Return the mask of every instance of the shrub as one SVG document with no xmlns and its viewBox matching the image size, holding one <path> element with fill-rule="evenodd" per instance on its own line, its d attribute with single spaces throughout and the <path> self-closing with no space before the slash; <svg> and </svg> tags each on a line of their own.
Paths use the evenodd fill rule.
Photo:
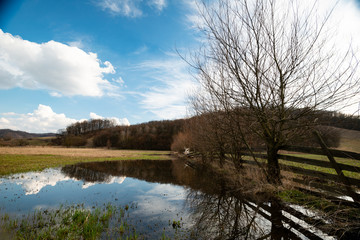
<svg viewBox="0 0 360 240">
<path fill-rule="evenodd" d="M 190 147 L 190 134 L 186 132 L 179 132 L 178 134 L 174 136 L 174 139 L 171 145 L 171 150 L 173 151 L 180 152 L 184 152 L 184 149 Z"/>
<path fill-rule="evenodd" d="M 71 135 L 66 135 L 68 136 L 65 136 L 63 141 L 63 145 L 67 147 L 73 146 L 77 146 L 77 147 L 86 145 L 87 141 L 88 140 L 84 137 Z"/>
<path fill-rule="evenodd" d="M 15 142 L 15 146 L 25 146 L 29 145 L 29 141 L 25 139 L 17 139 Z"/>
<path fill-rule="evenodd" d="M 110 134 L 107 132 L 102 132 L 100 133 L 94 137 L 93 141 L 93 145 L 96 147 L 103 147 L 107 146 L 108 141 L 110 138 Z"/>
</svg>

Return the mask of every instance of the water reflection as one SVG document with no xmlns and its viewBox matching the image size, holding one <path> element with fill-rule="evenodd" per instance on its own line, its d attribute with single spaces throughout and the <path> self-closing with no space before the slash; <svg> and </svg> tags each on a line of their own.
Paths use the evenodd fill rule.
<svg viewBox="0 0 360 240">
<path fill-rule="evenodd" d="M 18 174 L 6 179 L 0 179 L 0 207 L 8 212 L 15 211 L 25 212 L 41 206 L 47 208 L 65 203 L 84 203 L 88 206 L 100 205 L 109 202 L 120 204 L 137 203 L 131 214 L 138 231 L 144 233 L 148 239 L 158 239 L 164 230 L 168 233 L 174 230 L 169 221 L 182 219 L 181 232 L 185 238 L 196 239 L 316 239 L 331 238 L 317 229 L 313 229 L 300 221 L 301 213 L 282 205 L 276 198 L 261 198 L 251 195 L 246 195 L 233 189 L 225 179 L 215 174 L 208 169 L 199 167 L 195 170 L 187 165 L 184 161 L 176 160 L 170 161 L 135 160 L 130 161 L 117 161 L 94 163 L 83 163 L 64 167 L 60 169 L 49 169 L 41 173 L 34 173 Z M 19 188 L 23 189 L 22 193 Z"/>
<path fill-rule="evenodd" d="M 193 223 L 187 227 L 192 239 L 318 239 L 333 239 L 317 229 L 311 229 L 308 225 L 300 224 L 300 220 L 292 220 L 291 217 L 285 217 L 284 207 L 276 198 L 265 198 L 260 199 L 250 195 L 245 196 L 241 192 L 233 191 L 225 179 L 216 175 L 208 169 L 202 168 L 195 170 L 187 165 L 182 161 L 151 161 L 147 160 L 143 161 L 127 161 L 96 163 L 87 163 L 64 167 L 61 171 L 70 177 L 90 181 L 100 181 L 110 176 L 125 176 L 143 180 L 147 182 L 178 185 L 186 187 L 186 199 L 183 206 L 189 210 L 189 221 Z M 291 213 L 298 213 L 293 208 Z M 157 205 L 161 208 L 161 204 Z"/>
<path fill-rule="evenodd" d="M 17 174 L 15 174 L 10 177 L 11 181 L 17 185 L 21 186 L 24 190 L 25 191 L 25 195 L 33 195 L 38 193 L 44 188 L 48 186 L 55 186 L 58 182 L 63 181 L 69 180 L 70 178 L 65 176 L 56 169 L 47 169 L 41 172 L 32 172 Z M 5 182 L 3 179 L 0 183 Z"/>
</svg>

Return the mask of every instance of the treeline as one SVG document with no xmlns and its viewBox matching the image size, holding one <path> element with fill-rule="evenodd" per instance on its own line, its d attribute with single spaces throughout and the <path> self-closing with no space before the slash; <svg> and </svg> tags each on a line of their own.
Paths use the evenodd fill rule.
<svg viewBox="0 0 360 240">
<path fill-rule="evenodd" d="M 174 150 L 183 150 L 183 146 L 190 146 L 189 141 L 189 136 L 198 133 L 196 137 L 196 145 L 204 143 L 204 147 L 203 151 L 207 152 L 215 150 L 216 142 L 228 142 L 231 137 L 235 143 L 240 140 L 238 139 L 239 133 L 236 132 L 236 128 L 227 128 L 226 126 L 228 117 L 221 114 L 210 114 L 200 117 L 195 117 L 188 119 L 157 121 L 128 126 L 116 126 L 111 120 L 105 119 L 94 119 L 75 123 L 70 125 L 65 129 L 59 131 L 56 138 L 52 143 L 56 145 L 71 146 L 106 147 L 110 148 L 127 149 L 170 150 L 172 142 Z M 339 140 L 339 133 L 323 126 L 327 126 L 356 130 L 360 130 L 360 118 L 339 113 L 333 112 L 322 112 L 316 114 L 318 121 L 322 126 L 319 130 L 326 136 L 327 142 L 330 146 L 337 147 Z M 230 152 L 237 152 L 236 148 L 241 148 L 244 146 L 231 145 L 227 144 L 220 152 L 229 152 L 229 148 L 233 149 Z M 301 144 L 310 145 L 309 138 L 295 138 L 291 143 L 297 145 L 294 141 Z M 257 143 L 261 146 L 261 139 L 248 133 L 251 142 Z M 249 123 L 242 123 L 243 127 Z M 177 141 L 173 142 L 174 138 Z M 210 133 L 214 134 L 212 137 Z"/>
<path fill-rule="evenodd" d="M 122 149 L 133 149 L 156 150 L 169 150 L 173 139 L 173 136 L 179 132 L 182 128 L 184 124 L 185 120 L 184 119 L 169 121 L 170 120 L 162 121 L 155 121 L 129 126 L 118 126 L 118 127 L 102 131 L 95 136 L 93 140 L 93 145 L 96 147 L 112 147 Z"/>
<path fill-rule="evenodd" d="M 257 129 L 256 120 L 249 114 L 247 109 L 243 108 L 239 108 L 228 112 L 222 111 L 203 113 L 188 120 L 183 128 L 174 138 L 171 148 L 174 151 L 184 151 L 184 148 L 189 148 L 201 156 L 204 161 L 211 161 L 218 160 L 220 165 L 224 164 L 226 158 L 230 158 L 236 167 L 241 167 L 244 150 L 249 148 L 249 146 L 253 149 L 266 149 L 265 141 L 257 131 L 252 131 L 250 127 Z M 340 143 L 341 131 L 337 128 L 344 128 L 356 130 L 360 130 L 359 126 L 360 118 L 333 112 L 318 111 L 316 112 L 310 110 L 301 120 L 304 123 L 302 128 L 292 129 L 293 122 L 291 121 L 283 128 L 290 130 L 284 131 L 283 138 L 283 145 L 290 145 L 319 147 L 318 142 L 313 133 L 316 130 L 321 134 L 328 147 L 338 147 Z M 304 111 L 295 109 L 291 113 L 296 115 Z M 298 119 L 296 124 L 302 124 Z"/>
<path fill-rule="evenodd" d="M 116 125 L 114 121 L 107 119 L 92 119 L 90 120 L 86 120 L 69 125 L 65 130 L 60 130 L 61 132 L 60 134 L 77 136 L 101 130 L 115 127 Z"/>
<path fill-rule="evenodd" d="M 75 123 L 60 131 L 54 141 L 54 144 L 66 146 L 79 146 L 104 147 L 122 149 L 135 149 L 158 150 L 169 150 L 174 136 L 181 130 L 186 120 L 181 119 L 175 120 L 153 121 L 146 123 L 128 126 L 115 126 L 107 120 L 92 120 Z"/>
<path fill-rule="evenodd" d="M 352 130 L 355 130 L 360 131 L 360 118 L 359 116 L 349 115 L 341 113 L 336 112 L 332 112 L 328 111 L 330 112 L 324 112 L 320 115 L 320 119 L 323 124 L 325 125 Z"/>
</svg>

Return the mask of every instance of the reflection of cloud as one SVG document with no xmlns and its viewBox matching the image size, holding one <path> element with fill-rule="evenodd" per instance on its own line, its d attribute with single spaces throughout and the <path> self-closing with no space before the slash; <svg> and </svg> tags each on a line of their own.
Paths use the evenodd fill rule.
<svg viewBox="0 0 360 240">
<path fill-rule="evenodd" d="M 138 207 L 136 211 L 140 213 L 144 216 L 150 217 L 160 213 L 162 214 L 164 219 L 172 217 L 175 212 L 179 213 L 179 212 L 183 211 L 183 203 L 186 198 L 186 190 L 181 187 L 176 186 L 169 184 L 158 184 L 152 188 L 148 191 L 143 193 L 143 194 L 138 196 Z"/>
<path fill-rule="evenodd" d="M 84 189 L 88 188 L 97 184 L 110 184 L 115 183 L 122 184 L 126 178 L 126 176 L 123 176 L 119 177 L 113 177 L 109 178 L 106 182 L 84 182 L 83 186 L 82 184 L 82 189 Z"/>
<path fill-rule="evenodd" d="M 21 186 L 24 190 L 26 195 L 33 195 L 39 193 L 44 187 L 49 186 L 55 186 L 58 182 L 65 181 L 73 179 L 73 178 L 68 177 L 62 173 L 59 169 L 46 169 L 41 172 L 32 172 L 15 174 L 11 176 L 11 181 Z M 114 177 L 110 176 L 105 182 L 84 182 L 81 188 L 85 189 L 91 186 L 98 184 L 110 184 L 115 183 L 122 184 L 126 178 L 125 176 L 118 177 Z M 2 183 L 0 180 L 0 184 Z"/>
<path fill-rule="evenodd" d="M 147 194 L 156 195 L 165 195 L 168 197 L 165 199 L 172 201 L 178 200 L 182 200 L 186 199 L 186 192 L 184 191 L 179 191 L 179 187 L 174 186 L 170 184 L 160 184 L 153 187 L 149 192 L 148 190 Z"/>
<path fill-rule="evenodd" d="M 41 189 L 47 186 L 55 186 L 58 182 L 63 181 L 69 180 L 70 178 L 61 173 L 58 169 L 47 169 L 41 172 L 32 172 L 17 174 L 13 175 L 13 180 L 17 185 L 21 185 L 22 187 L 25 191 L 25 195 L 30 195 L 39 193 Z"/>
</svg>

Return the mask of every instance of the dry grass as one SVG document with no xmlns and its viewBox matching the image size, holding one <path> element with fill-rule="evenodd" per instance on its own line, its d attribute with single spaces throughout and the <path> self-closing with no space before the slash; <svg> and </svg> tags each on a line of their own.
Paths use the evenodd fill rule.
<svg viewBox="0 0 360 240">
<path fill-rule="evenodd" d="M 44 147 L 29 146 L 25 147 L 0 147 L 0 154 L 29 155 L 55 155 L 59 156 L 80 157 L 89 157 L 91 158 L 96 157 L 103 158 L 126 157 L 134 157 L 145 154 L 167 154 L 170 152 L 162 151 L 152 151 L 130 150 L 115 150 L 99 148 L 75 148 L 53 147 Z"/>
<path fill-rule="evenodd" d="M 360 131 L 351 130 L 343 129 L 339 129 L 341 132 L 341 138 L 340 145 L 338 149 L 343 150 L 356 152 L 360 153 Z"/>
</svg>

